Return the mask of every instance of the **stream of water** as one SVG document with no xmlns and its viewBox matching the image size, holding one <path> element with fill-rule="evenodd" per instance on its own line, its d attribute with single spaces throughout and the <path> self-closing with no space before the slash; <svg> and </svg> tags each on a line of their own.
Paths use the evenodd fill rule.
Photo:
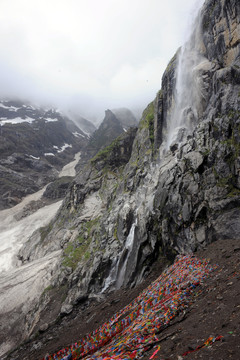
<svg viewBox="0 0 240 360">
<path fill-rule="evenodd" d="M 199 118 L 201 99 L 202 101 L 202 89 L 201 72 L 199 71 L 201 68 L 201 64 L 206 62 L 206 59 L 200 54 L 200 50 L 202 43 L 200 21 L 200 16 L 196 16 L 195 20 L 192 26 L 191 36 L 179 51 L 176 72 L 176 83 L 173 96 L 174 98 L 172 108 L 169 112 L 167 119 L 167 135 L 165 141 L 165 149 L 168 150 L 171 145 L 177 143 L 181 143 L 190 134 L 191 134 Z M 203 1 L 199 1 L 197 8 L 199 9 Z"/>
</svg>

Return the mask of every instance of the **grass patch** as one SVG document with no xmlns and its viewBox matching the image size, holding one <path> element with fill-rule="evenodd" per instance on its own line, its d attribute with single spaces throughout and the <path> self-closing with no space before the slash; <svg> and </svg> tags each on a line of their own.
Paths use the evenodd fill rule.
<svg viewBox="0 0 240 360">
<path fill-rule="evenodd" d="M 107 159 L 110 153 L 119 146 L 119 142 L 120 140 L 121 139 L 117 138 L 111 144 L 107 146 L 103 149 L 98 152 L 91 160 L 92 165 L 93 164 L 99 161 L 103 161 Z"/>
<path fill-rule="evenodd" d="M 91 242 L 91 234 L 92 228 L 98 224 L 100 218 L 96 218 L 85 223 L 84 229 L 83 232 L 87 232 L 88 235 L 86 239 L 81 233 L 73 242 L 69 242 L 67 246 L 64 251 L 62 259 L 62 266 L 65 267 L 71 267 L 74 271 L 81 260 L 85 260 L 88 261 L 91 256 L 91 254 L 89 250 L 89 246 Z"/>
<path fill-rule="evenodd" d="M 45 288 L 42 294 L 43 295 L 52 290 L 53 289 L 55 288 L 51 285 L 49 285 L 49 286 Z"/>
<path fill-rule="evenodd" d="M 147 129 L 148 129 L 149 134 L 149 138 L 151 142 L 151 143 L 153 147 L 154 141 L 154 102 L 151 102 L 144 111 L 143 114 L 142 119 L 140 122 L 139 128 L 142 129 L 146 128 Z"/>
<path fill-rule="evenodd" d="M 90 239 L 87 239 L 84 243 L 78 246 L 77 243 L 77 241 L 72 243 L 69 243 L 67 247 L 64 251 L 63 259 L 62 264 L 65 267 L 70 267 L 74 270 L 75 270 L 78 264 L 83 258 L 83 256 L 86 260 L 85 255 L 86 253 L 90 243 Z M 87 256 L 88 259 L 90 257 L 90 253 L 89 252 L 89 257 Z M 77 240 L 79 241 L 79 237 Z"/>
</svg>

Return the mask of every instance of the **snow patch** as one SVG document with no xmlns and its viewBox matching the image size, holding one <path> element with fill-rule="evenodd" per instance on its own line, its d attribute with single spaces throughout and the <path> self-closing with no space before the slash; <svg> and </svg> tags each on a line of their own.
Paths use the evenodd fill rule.
<svg viewBox="0 0 240 360">
<path fill-rule="evenodd" d="M 87 132 L 82 130 L 85 135 L 89 138 L 90 138 L 91 134 Z"/>
<path fill-rule="evenodd" d="M 76 137 L 81 137 L 85 138 L 85 136 L 77 132 L 75 132 L 72 134 Z"/>
<path fill-rule="evenodd" d="M 33 159 L 38 160 L 40 160 L 40 157 L 36 157 L 32 155 L 26 155 Z"/>
<path fill-rule="evenodd" d="M 44 153 L 44 156 L 55 156 L 55 154 L 51 153 Z"/>
<path fill-rule="evenodd" d="M 62 147 L 57 147 L 59 146 L 53 145 L 53 147 L 56 151 L 57 150 L 58 153 L 60 153 L 64 151 L 66 149 L 70 147 L 71 149 L 72 147 L 72 145 L 70 144 L 65 143 Z"/>
<path fill-rule="evenodd" d="M 18 124 L 26 122 L 31 123 L 32 123 L 37 119 L 29 118 L 31 117 L 26 117 L 25 119 L 18 117 L 12 119 L 2 120 L 0 121 L 0 125 L 9 124 Z"/>
<path fill-rule="evenodd" d="M 58 153 L 60 153 L 67 149 L 68 148 L 72 148 L 72 145 L 70 144 L 65 143 L 62 147 L 57 150 Z"/>
<path fill-rule="evenodd" d="M 56 118 L 45 118 L 43 119 L 47 122 L 55 122 L 60 121 Z"/>
<path fill-rule="evenodd" d="M 19 107 L 9 106 L 3 105 L 5 104 L 0 103 L 0 107 L 6 109 L 8 109 L 10 111 L 16 111 L 20 109 Z"/>
<path fill-rule="evenodd" d="M 75 167 L 80 159 L 81 153 L 80 151 L 79 153 L 75 154 L 75 157 L 73 161 L 68 164 L 64 166 L 59 174 L 59 177 L 68 176 L 72 176 L 73 178 L 76 174 Z"/>
</svg>

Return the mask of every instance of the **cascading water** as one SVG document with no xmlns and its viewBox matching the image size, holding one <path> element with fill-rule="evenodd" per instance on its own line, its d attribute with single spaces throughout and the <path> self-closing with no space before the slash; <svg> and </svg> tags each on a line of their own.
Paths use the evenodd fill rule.
<svg viewBox="0 0 240 360">
<path fill-rule="evenodd" d="M 127 237 L 126 241 L 122 254 L 124 260 L 123 261 L 117 275 L 116 288 L 118 289 L 123 285 L 125 278 L 126 271 L 129 258 L 130 255 L 133 248 L 135 232 L 135 229 L 137 225 L 137 216 L 136 219 L 134 223 L 132 225 L 129 233 Z"/>
<path fill-rule="evenodd" d="M 203 110 L 202 105 L 206 96 L 202 76 L 203 72 L 211 67 L 211 63 L 204 57 L 204 47 L 201 35 L 201 14 L 198 12 L 204 0 L 198 0 L 195 5 L 195 20 L 191 26 L 191 35 L 186 44 L 182 47 L 178 53 L 175 87 L 173 94 L 172 107 L 167 111 L 166 127 L 164 130 L 165 136 L 162 144 L 160 147 L 160 153 L 161 165 L 158 163 L 150 166 L 149 173 L 149 182 L 146 187 L 143 183 L 140 194 L 135 199 L 138 209 L 142 207 L 151 209 L 153 198 L 149 190 L 153 188 L 158 182 L 161 172 L 171 168 L 176 159 L 172 156 L 165 156 L 166 153 L 173 144 L 180 144 L 186 141 L 188 135 L 192 133 L 200 118 Z M 102 292 L 113 286 L 118 289 L 126 282 L 126 278 L 129 261 L 134 245 L 135 231 L 137 224 L 137 219 L 132 225 L 131 229 L 119 258 L 113 262 L 108 277 L 106 278 Z M 145 185 L 147 180 L 147 175 L 145 178 Z M 138 210 L 134 212 L 137 214 Z"/>
<path fill-rule="evenodd" d="M 200 26 L 200 14 L 198 14 L 195 21 L 193 31 L 191 37 L 181 49 L 178 54 L 178 58 L 176 74 L 176 82 L 173 94 L 173 101 L 172 106 L 168 113 L 167 120 L 167 128 L 165 140 L 163 146 L 164 151 L 169 149 L 171 145 L 181 143 L 192 133 L 201 115 L 201 108 L 202 98 L 205 97 L 201 69 L 207 65 L 209 65 L 208 61 L 203 55 L 202 49 L 203 45 Z"/>
<path fill-rule="evenodd" d="M 133 248 L 135 232 L 135 229 L 137 225 L 137 216 L 135 221 L 132 225 L 128 235 L 123 249 L 121 254 L 119 258 L 115 258 L 113 261 L 111 269 L 109 274 L 105 281 L 104 286 L 101 292 L 103 293 L 104 292 L 112 286 L 113 286 L 117 289 L 118 289 L 123 285 L 125 278 L 126 270 L 130 254 L 131 254 Z"/>
<path fill-rule="evenodd" d="M 115 258 L 113 261 L 111 269 L 109 274 L 105 281 L 104 286 L 101 292 L 102 293 L 103 293 L 113 285 L 116 281 L 118 265 L 119 265 L 119 258 Z"/>
</svg>

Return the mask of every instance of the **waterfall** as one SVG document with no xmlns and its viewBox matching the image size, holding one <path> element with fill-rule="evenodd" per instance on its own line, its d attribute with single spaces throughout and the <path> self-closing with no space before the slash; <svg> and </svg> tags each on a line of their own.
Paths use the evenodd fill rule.
<svg viewBox="0 0 240 360">
<path fill-rule="evenodd" d="M 112 286 L 114 285 L 116 289 L 118 289 L 123 285 L 125 278 L 126 270 L 130 254 L 131 254 L 133 248 L 135 232 L 135 229 L 137 225 L 137 218 L 134 223 L 132 225 L 128 235 L 123 249 L 121 254 L 119 258 L 115 258 L 113 261 L 111 269 L 109 274 L 105 281 L 104 286 L 101 292 L 102 293 L 104 292 Z"/>
<path fill-rule="evenodd" d="M 182 143 L 193 131 L 201 114 L 201 106 L 203 97 L 205 97 L 202 76 L 202 69 L 208 61 L 203 55 L 203 44 L 201 36 L 201 30 L 200 26 L 201 22 L 200 12 L 195 20 L 192 33 L 189 39 L 186 43 L 180 50 L 178 54 L 178 59 L 177 63 L 175 88 L 173 92 L 173 99 L 172 108 L 169 110 L 167 118 L 167 134 L 164 143 L 164 149 L 165 151 L 169 149 L 171 145 L 178 143 Z"/>
<path fill-rule="evenodd" d="M 118 289 L 123 285 L 125 278 L 126 271 L 129 258 L 133 248 L 135 232 L 135 229 L 137 225 L 137 216 L 135 221 L 132 225 L 129 233 L 127 237 L 125 245 L 120 259 L 122 258 L 123 261 L 121 265 L 120 266 L 120 261 L 119 264 L 120 270 L 118 271 L 116 284 L 116 288 Z"/>
<path fill-rule="evenodd" d="M 104 286 L 101 292 L 102 293 L 103 293 L 110 287 L 115 283 L 117 275 L 117 271 L 119 263 L 119 258 L 114 258 L 113 261 L 111 269 L 109 274 L 105 281 Z"/>
</svg>

